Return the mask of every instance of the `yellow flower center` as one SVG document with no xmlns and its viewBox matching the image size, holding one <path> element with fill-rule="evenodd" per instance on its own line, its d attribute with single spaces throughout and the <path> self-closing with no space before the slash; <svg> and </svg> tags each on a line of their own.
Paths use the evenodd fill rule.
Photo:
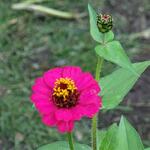
<svg viewBox="0 0 150 150">
<path fill-rule="evenodd" d="M 66 101 L 68 96 L 69 96 L 70 92 L 72 93 L 77 89 L 75 85 L 74 81 L 69 78 L 59 78 L 61 79 L 57 79 L 55 83 L 54 90 L 53 88 L 54 93 L 53 91 L 53 96 L 62 97 L 63 97 L 64 101 Z"/>
<path fill-rule="evenodd" d="M 68 108 L 72 107 L 76 105 L 78 100 L 79 94 L 77 90 L 77 88 L 73 80 L 69 78 L 65 77 L 67 78 L 60 78 L 55 81 L 53 91 L 53 100 L 56 105 L 57 106 L 61 108 Z"/>
</svg>

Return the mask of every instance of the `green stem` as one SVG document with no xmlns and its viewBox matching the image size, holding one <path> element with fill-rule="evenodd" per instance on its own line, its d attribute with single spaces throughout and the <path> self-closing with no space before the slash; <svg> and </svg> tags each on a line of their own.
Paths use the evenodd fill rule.
<svg viewBox="0 0 150 150">
<path fill-rule="evenodd" d="M 93 150 L 97 150 L 97 137 L 96 133 L 97 127 L 97 115 L 95 115 L 92 119 L 92 146 Z M 100 79 L 100 75 L 102 67 L 103 62 L 103 58 L 102 58 L 98 56 L 98 58 L 96 70 L 95 78 L 98 82 Z"/>
<path fill-rule="evenodd" d="M 92 119 L 92 149 L 95 150 L 97 149 L 97 137 L 96 136 L 98 135 L 96 135 L 97 121 L 97 115 L 95 115 Z"/>
<path fill-rule="evenodd" d="M 102 69 L 103 61 L 104 59 L 99 56 L 98 57 L 96 69 L 95 79 L 99 82 L 100 78 L 101 71 Z"/>
<path fill-rule="evenodd" d="M 68 139 L 70 150 L 74 150 L 73 140 L 71 132 L 69 132 L 67 133 Z"/>
<path fill-rule="evenodd" d="M 97 113 L 92 119 L 92 148 L 93 150 L 97 150 Z M 95 78 L 97 81 L 98 82 L 99 82 L 102 68 L 103 63 L 104 59 L 99 56 L 98 57 L 96 69 Z M 103 43 L 101 44 L 105 44 L 105 34 L 103 37 Z"/>
</svg>

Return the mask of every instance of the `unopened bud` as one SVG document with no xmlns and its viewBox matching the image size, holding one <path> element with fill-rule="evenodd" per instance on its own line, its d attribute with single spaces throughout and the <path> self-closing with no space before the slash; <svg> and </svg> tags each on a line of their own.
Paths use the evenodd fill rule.
<svg viewBox="0 0 150 150">
<path fill-rule="evenodd" d="M 111 15 L 102 14 L 104 15 L 101 14 L 97 16 L 97 25 L 100 32 L 105 33 L 111 30 L 113 26 L 113 19 Z"/>
</svg>

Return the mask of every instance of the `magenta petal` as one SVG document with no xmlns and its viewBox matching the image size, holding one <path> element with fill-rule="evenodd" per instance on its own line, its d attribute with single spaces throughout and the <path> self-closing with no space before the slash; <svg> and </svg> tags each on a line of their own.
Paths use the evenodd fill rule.
<svg viewBox="0 0 150 150">
<path fill-rule="evenodd" d="M 90 89 L 92 90 L 93 88 L 93 91 L 97 92 L 96 93 L 100 92 L 100 89 L 98 83 L 95 81 L 90 73 L 82 73 L 82 74 L 78 80 L 76 82 L 77 86 L 79 91 Z"/>
<path fill-rule="evenodd" d="M 58 109 L 55 113 L 56 119 L 59 120 L 69 121 L 73 119 L 72 117 L 72 113 L 70 109 Z"/>
<path fill-rule="evenodd" d="M 80 68 L 81 67 L 71 66 L 65 66 L 67 67 L 63 67 L 63 77 L 67 77 L 73 79 L 75 82 L 80 76 L 80 75 L 82 72 Z"/>
<path fill-rule="evenodd" d="M 85 108 L 83 112 L 84 115 L 90 118 L 92 118 L 99 110 L 99 106 L 97 105 L 89 105 L 85 106 Z"/>
<path fill-rule="evenodd" d="M 49 126 L 53 126 L 56 125 L 57 120 L 55 119 L 54 114 L 50 114 L 52 115 L 46 115 L 42 117 L 42 121 L 45 125 Z"/>
<path fill-rule="evenodd" d="M 60 121 L 59 123 L 58 121 L 57 127 L 58 125 L 58 129 L 61 133 L 68 132 L 72 132 L 74 126 L 74 122 L 73 121 L 63 122 L 65 121 Z"/>
<path fill-rule="evenodd" d="M 68 132 L 72 132 L 72 131 L 74 127 L 74 122 L 73 121 L 69 121 L 68 126 L 69 124 Z"/>
<path fill-rule="evenodd" d="M 84 96 L 83 99 L 80 99 L 80 105 L 82 105 L 84 110 L 82 111 L 84 115 L 91 118 L 97 113 L 98 113 L 98 112 L 100 109 L 102 105 L 102 102 L 101 97 L 97 96 L 96 96 L 92 95 L 94 96 L 89 97 L 91 96 L 88 97 L 87 95 L 84 100 Z"/>
<path fill-rule="evenodd" d="M 35 92 L 43 93 L 44 94 L 48 94 L 49 95 L 50 90 L 47 88 L 45 88 L 39 85 L 33 85 L 32 87 L 32 91 Z"/>
<path fill-rule="evenodd" d="M 32 87 L 32 91 L 36 93 L 48 94 L 48 96 L 51 91 L 52 93 L 52 91 L 46 84 L 43 79 L 43 77 L 40 77 L 36 79 L 34 85 Z"/>
<path fill-rule="evenodd" d="M 40 102 L 50 102 L 51 101 L 49 96 L 41 94 L 35 93 L 33 93 L 30 98 L 33 103 Z"/>
<path fill-rule="evenodd" d="M 62 68 L 54 68 L 56 69 L 52 69 L 44 73 L 44 80 L 47 85 L 52 88 L 54 87 L 54 81 L 55 83 L 56 79 L 60 79 L 58 78 L 62 77 Z"/>
<path fill-rule="evenodd" d="M 54 112 L 56 108 L 53 103 L 35 103 L 35 106 L 38 111 L 43 115 L 47 115 L 51 113 L 52 112 Z"/>
<path fill-rule="evenodd" d="M 89 104 L 93 104 L 91 103 L 95 104 L 99 104 L 101 101 L 101 100 L 100 96 L 93 94 L 93 91 L 92 93 L 89 89 L 89 92 L 88 90 L 83 92 L 82 92 L 79 98 L 79 104 L 85 105 Z"/>
<path fill-rule="evenodd" d="M 77 106 L 71 109 L 73 118 L 73 120 L 80 120 L 82 118 L 84 114 L 83 113 L 84 109 L 85 108 L 79 105 L 77 105 Z"/>
<path fill-rule="evenodd" d="M 35 106 L 38 111 L 43 115 L 44 114 L 48 114 L 54 111 L 55 111 L 56 106 L 54 104 L 50 98 L 49 96 L 41 94 L 33 93 L 31 97 L 31 99 Z"/>
</svg>

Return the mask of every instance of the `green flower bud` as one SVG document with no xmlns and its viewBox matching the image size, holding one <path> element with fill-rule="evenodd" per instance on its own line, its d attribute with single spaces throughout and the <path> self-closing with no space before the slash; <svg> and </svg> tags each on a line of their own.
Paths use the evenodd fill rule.
<svg viewBox="0 0 150 150">
<path fill-rule="evenodd" d="M 105 33 L 111 30 L 113 26 L 113 19 L 111 15 L 102 14 L 104 15 L 101 14 L 97 16 L 97 25 L 100 32 Z"/>
</svg>

